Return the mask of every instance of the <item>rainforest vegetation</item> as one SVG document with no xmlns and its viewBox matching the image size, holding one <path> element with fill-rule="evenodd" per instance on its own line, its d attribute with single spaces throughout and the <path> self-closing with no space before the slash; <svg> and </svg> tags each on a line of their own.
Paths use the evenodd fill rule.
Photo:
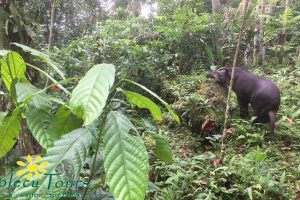
<svg viewBox="0 0 300 200">
<path fill-rule="evenodd" d="M 155 200 L 300 200 L 300 0 L 67 0 L 0 0 L 0 195 L 0 199 L 24 199 Z M 206 75 L 213 71 L 222 72 L 223 67 L 241 67 L 276 84 L 280 92 L 280 105 L 276 115 L 275 133 L 270 134 L 268 123 L 255 123 L 255 113 L 249 105 L 249 117 L 240 117 L 240 100 L 234 86 L 235 79 L 228 75 L 227 86 L 222 87 Z M 248 81 L 239 86 L 244 88 L 257 82 Z M 264 94 L 268 96 L 270 90 L 265 90 Z"/>
</svg>

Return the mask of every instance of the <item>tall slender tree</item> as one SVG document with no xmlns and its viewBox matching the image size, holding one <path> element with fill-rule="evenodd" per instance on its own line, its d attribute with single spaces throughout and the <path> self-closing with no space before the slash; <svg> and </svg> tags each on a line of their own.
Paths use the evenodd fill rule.
<svg viewBox="0 0 300 200">
<path fill-rule="evenodd" d="M 262 64 L 264 60 L 265 56 L 264 36 L 265 22 L 265 16 L 264 18 L 265 10 L 265 2 L 264 0 L 260 0 L 259 9 L 259 34 L 258 38 L 259 52 L 259 63 Z"/>
<path fill-rule="evenodd" d="M 286 42 L 287 31 L 287 27 L 290 19 L 289 20 L 290 8 L 290 2 L 291 1 L 287 0 L 285 2 L 285 10 L 283 18 L 282 27 L 282 32 L 280 34 L 279 39 L 280 51 L 279 60 L 279 64 L 282 64 L 284 59 L 285 49 L 284 51 L 284 46 Z"/>
<path fill-rule="evenodd" d="M 212 11 L 213 13 L 217 11 L 220 5 L 220 0 L 213 0 L 211 1 L 212 3 Z"/>
</svg>

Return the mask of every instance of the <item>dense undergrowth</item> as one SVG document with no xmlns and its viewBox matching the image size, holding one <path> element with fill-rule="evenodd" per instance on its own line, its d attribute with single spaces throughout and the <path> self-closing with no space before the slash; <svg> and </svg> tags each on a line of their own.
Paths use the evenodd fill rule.
<svg viewBox="0 0 300 200">
<path fill-rule="evenodd" d="M 256 65 L 248 68 L 256 74 L 269 78 L 277 83 L 281 91 L 281 104 L 277 119 L 276 134 L 271 137 L 268 133 L 268 126 L 263 124 L 259 125 L 253 125 L 250 118 L 245 120 L 240 118 L 236 99 L 233 94 L 231 105 L 231 118 L 224 142 L 226 148 L 222 156 L 220 150 L 226 100 L 226 92 L 207 79 L 206 75 L 210 69 L 230 64 L 232 56 L 232 45 L 236 39 L 232 36 L 222 42 L 222 48 L 213 40 L 206 35 L 217 33 L 215 29 L 205 25 L 213 20 L 216 16 L 199 15 L 185 16 L 180 12 L 172 15 L 173 24 L 168 24 L 164 17 L 156 19 L 151 23 L 146 23 L 140 20 L 120 21 L 109 21 L 94 32 L 78 40 L 74 40 L 69 46 L 61 50 L 56 50 L 52 55 L 61 65 L 66 67 L 68 76 L 79 76 L 86 71 L 88 66 L 94 63 L 104 62 L 113 63 L 119 67 L 117 77 L 126 76 L 143 84 L 155 92 L 168 102 L 172 104 L 174 109 L 181 119 L 181 125 L 172 122 L 167 115 L 161 123 L 147 121 L 147 126 L 140 127 L 145 133 L 153 131 L 165 136 L 168 140 L 174 155 L 172 164 L 167 164 L 156 159 L 154 155 L 155 150 L 153 138 L 143 137 L 150 152 L 150 161 L 149 188 L 147 199 L 178 200 L 226 199 L 230 200 L 247 199 L 293 199 L 296 195 L 300 178 L 300 162 L 298 156 L 300 139 L 299 80 L 300 73 L 296 58 L 294 53 L 287 52 L 288 57 L 283 64 L 278 65 L 270 48 L 265 64 L 261 66 Z M 132 113 L 132 119 L 149 116 L 147 112 L 135 112 L 128 107 L 124 109 Z M 179 32 L 174 33 L 173 29 L 176 24 L 181 27 Z M 235 29 L 226 29 L 234 35 Z M 238 62 L 242 65 L 243 61 L 241 57 Z"/>
<path fill-rule="evenodd" d="M 156 195 L 157 199 L 239 199 L 294 199 L 299 186 L 300 170 L 299 150 L 300 136 L 299 86 L 299 71 L 288 71 L 283 69 L 273 70 L 267 74 L 261 69 L 255 69 L 257 73 L 277 82 L 281 90 L 282 100 L 278 116 L 276 134 L 272 137 L 268 135 L 268 125 L 251 125 L 251 119 L 243 120 L 238 115 L 238 107 L 233 96 L 232 102 L 231 117 L 225 140 L 225 153 L 220 157 L 220 142 L 224 105 L 221 95 L 216 91 L 211 82 L 205 78 L 205 74 L 180 77 L 167 84 L 168 95 L 173 95 L 174 105 L 182 115 L 188 119 L 187 125 L 193 122 L 196 127 L 175 128 L 171 130 L 167 127 L 163 127 L 163 133 L 168 136 L 174 155 L 174 163 L 167 165 L 161 162 L 155 162 L 152 167 L 153 181 L 163 190 Z"/>
<path fill-rule="evenodd" d="M 60 65 L 68 78 L 61 83 L 71 92 L 84 74 L 93 66 L 100 63 L 110 63 L 116 66 L 114 93 L 107 94 L 109 98 L 108 109 L 119 111 L 126 114 L 138 132 L 134 133 L 128 132 L 132 127 L 126 128 L 126 134 L 132 136 L 141 136 L 149 153 L 149 181 L 146 199 L 153 200 L 293 200 L 300 189 L 300 162 L 299 158 L 300 142 L 300 51 L 299 47 L 300 5 L 298 1 L 291 1 L 291 7 L 287 6 L 286 1 L 267 1 L 272 11 L 263 15 L 259 13 L 261 1 L 253 1 L 248 10 L 239 51 L 238 64 L 277 83 L 281 92 L 281 105 L 277 115 L 276 134 L 270 137 L 267 124 L 251 124 L 251 118 L 240 119 L 236 97 L 232 95 L 229 122 L 224 140 L 225 150 L 221 155 L 221 144 L 227 93 L 205 76 L 209 71 L 220 67 L 232 65 L 233 56 L 241 26 L 241 9 L 244 1 L 224 1 L 218 12 L 212 12 L 207 7 L 207 1 L 162 0 L 158 2 L 160 8 L 158 15 L 145 19 L 139 17 L 133 18 L 118 18 L 116 14 L 94 23 L 94 27 L 73 39 L 64 29 L 65 37 L 56 43 L 49 56 Z M 103 133 L 95 129 L 99 134 L 99 153 L 95 158 L 95 177 L 89 170 L 92 158 L 89 154 L 78 176 L 92 179 L 86 199 L 113 199 L 103 163 L 105 159 L 103 152 L 104 146 Z M 180 124 L 172 120 L 171 115 L 164 112 L 162 121 L 153 119 L 148 110 L 153 104 L 143 105 L 143 101 L 150 102 L 145 98 L 135 104 L 130 104 L 130 97 L 122 95 L 126 90 L 144 95 L 159 105 L 171 105 L 180 118 Z M 68 102 L 69 96 L 61 92 L 60 88 L 49 85 L 48 94 Z M 15 167 L 16 160 L 22 153 L 13 149 L 8 155 L 6 165 Z M 34 64 L 55 78 L 59 76 L 38 60 L 32 59 Z M 48 84 L 44 75 L 37 75 L 32 84 L 41 88 Z M 127 79 L 133 80 L 156 92 L 154 96 L 135 84 L 128 85 Z M 264 48 L 264 58 L 260 58 L 259 41 Z M 46 44 L 42 43 L 35 49 L 45 49 Z M 257 26 L 263 17 L 265 21 L 263 27 Z M 146 174 L 144 178 L 145 192 L 148 181 Z M 262 39 L 259 33 L 261 27 L 265 32 Z M 167 102 L 155 99 L 156 94 Z M 169 150 L 168 145 L 172 148 L 173 158 Z M 116 178 L 123 187 L 121 178 Z M 53 110 L 58 109 L 55 101 Z M 92 83 L 88 81 L 84 85 Z M 110 126 L 115 127 L 116 123 Z"/>
</svg>

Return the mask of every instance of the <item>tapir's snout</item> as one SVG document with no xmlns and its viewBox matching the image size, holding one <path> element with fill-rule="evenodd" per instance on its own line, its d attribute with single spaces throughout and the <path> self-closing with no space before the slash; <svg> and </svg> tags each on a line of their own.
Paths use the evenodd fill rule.
<svg viewBox="0 0 300 200">
<path fill-rule="evenodd" d="M 214 72 L 211 72 L 207 74 L 206 77 L 209 78 L 213 78 L 214 80 L 215 77 Z"/>
</svg>

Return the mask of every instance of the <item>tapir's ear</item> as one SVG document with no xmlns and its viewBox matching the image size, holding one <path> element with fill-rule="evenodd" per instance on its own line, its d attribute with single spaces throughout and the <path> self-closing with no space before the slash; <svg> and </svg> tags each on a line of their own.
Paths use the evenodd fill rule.
<svg viewBox="0 0 300 200">
<path fill-rule="evenodd" d="M 230 77 L 231 75 L 231 73 L 229 69 L 227 68 L 225 68 L 225 75 L 226 77 Z"/>
<path fill-rule="evenodd" d="M 225 67 L 222 67 L 216 70 L 217 71 L 222 71 L 226 69 Z"/>
</svg>

